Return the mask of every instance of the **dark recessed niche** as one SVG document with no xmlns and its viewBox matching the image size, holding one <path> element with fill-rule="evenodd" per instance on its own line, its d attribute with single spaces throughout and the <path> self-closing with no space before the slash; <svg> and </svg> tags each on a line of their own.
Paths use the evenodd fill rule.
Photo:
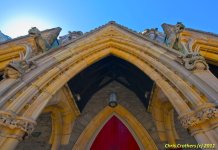
<svg viewBox="0 0 218 150">
<path fill-rule="evenodd" d="M 113 81 L 116 81 L 134 92 L 137 96 L 142 102 L 147 109 L 148 106 L 151 92 L 152 88 L 154 82 L 146 75 L 139 69 L 137 67 L 126 61 L 111 55 L 95 63 L 82 71 L 73 78 L 68 82 L 68 85 L 72 93 L 75 97 L 76 100 L 79 94 L 80 99 L 76 101 L 81 112 L 85 106 L 94 93 L 95 93 L 102 88 Z"/>
</svg>

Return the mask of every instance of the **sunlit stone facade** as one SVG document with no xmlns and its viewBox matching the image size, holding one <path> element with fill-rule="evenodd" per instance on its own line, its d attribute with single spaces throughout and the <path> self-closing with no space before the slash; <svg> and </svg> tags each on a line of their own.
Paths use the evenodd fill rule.
<svg viewBox="0 0 218 150">
<path fill-rule="evenodd" d="M 210 144 L 206 149 L 210 147 L 216 149 L 218 145 L 218 112 L 217 108 L 218 102 L 218 35 L 188 28 L 179 21 L 176 25 L 162 24 L 163 32 L 159 32 L 157 28 L 147 29 L 141 32 L 134 31 L 113 21 L 108 23 L 86 33 L 79 31 L 73 31 L 63 37 L 58 37 L 62 28 L 56 28 L 40 31 L 35 27 L 30 29 L 27 35 L 13 39 L 7 38 L 1 32 L 0 39 L 0 73 L 1 77 L 0 86 L 0 149 L 5 150 L 20 149 L 24 150 L 37 149 L 92 149 L 97 138 L 106 142 L 97 143 L 97 147 L 105 147 L 107 142 L 113 142 L 112 137 L 116 134 L 118 141 L 113 141 L 120 144 L 107 146 L 105 149 L 115 148 L 122 149 L 126 148 L 119 140 L 130 140 L 127 145 L 131 147 L 131 143 L 136 143 L 138 149 L 165 149 L 165 145 L 181 144 Z M 110 125 L 114 130 L 103 131 L 104 127 L 114 115 L 122 124 Z M 109 105 L 110 93 L 116 93 L 114 99 L 117 105 Z M 124 125 L 125 129 L 120 127 Z"/>
</svg>

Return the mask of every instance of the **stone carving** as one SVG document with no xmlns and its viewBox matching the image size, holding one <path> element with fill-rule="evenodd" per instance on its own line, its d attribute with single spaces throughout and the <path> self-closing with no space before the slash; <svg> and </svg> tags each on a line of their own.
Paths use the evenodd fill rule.
<svg viewBox="0 0 218 150">
<path fill-rule="evenodd" d="M 159 29 L 157 28 L 153 28 L 149 29 L 145 29 L 142 33 L 141 31 L 141 34 L 149 38 L 150 39 L 155 41 L 159 43 L 164 43 L 165 35 L 157 30 Z"/>
<path fill-rule="evenodd" d="M 158 34 L 158 28 L 152 28 L 150 29 L 145 29 L 142 33 L 143 35 L 148 37 L 152 39 L 153 40 L 155 40 L 157 38 Z"/>
<path fill-rule="evenodd" d="M 67 35 L 63 36 L 60 37 L 60 43 L 63 44 L 75 39 L 76 39 L 84 34 L 82 33 L 84 32 L 78 31 L 72 31 L 74 32 L 69 31 Z"/>
<path fill-rule="evenodd" d="M 16 129 L 14 128 L 20 129 L 25 132 L 28 134 L 26 135 L 30 135 L 35 128 L 36 124 L 36 122 L 31 120 L 25 119 L 27 118 L 21 118 L 20 116 L 20 118 L 15 115 L 9 114 L 11 113 L 1 111 L 0 114 L 0 125 L 2 125 L 6 127 L 9 127 L 11 129 Z"/>
<path fill-rule="evenodd" d="M 181 59 L 180 63 L 183 65 L 184 65 L 185 68 L 189 70 L 208 70 L 208 68 L 209 68 L 207 63 L 206 62 L 204 57 L 202 56 L 197 52 L 192 52 L 180 57 Z M 179 61 L 178 59 L 177 61 Z"/>
<path fill-rule="evenodd" d="M 48 41 L 47 41 L 42 37 L 41 33 L 38 28 L 34 27 L 32 28 L 28 31 L 28 32 L 30 36 L 34 37 L 36 43 L 39 49 L 43 52 L 48 51 L 51 46 L 49 45 Z"/>
<path fill-rule="evenodd" d="M 218 117 L 218 109 L 214 107 L 210 107 L 212 108 L 205 108 L 198 112 L 196 115 L 197 118 L 202 120 L 203 119 L 208 119 Z"/>
<path fill-rule="evenodd" d="M 196 40 L 192 38 L 189 38 L 187 42 L 187 43 L 186 47 L 190 50 L 194 49 L 193 48 L 193 44 L 196 43 Z M 200 51 L 198 50 L 194 50 L 198 52 Z"/>
<path fill-rule="evenodd" d="M 32 50 L 30 46 L 26 45 L 24 45 L 26 50 L 25 56 L 23 52 L 20 52 L 20 59 L 18 60 L 14 60 L 10 63 L 9 64 L 5 69 L 4 74 L 4 78 L 11 78 L 16 79 L 20 77 L 27 72 L 33 67 L 35 66 L 33 62 L 29 60 L 32 56 Z"/>
<path fill-rule="evenodd" d="M 181 118 L 180 121 L 183 127 L 185 128 L 189 128 L 190 127 L 198 124 L 198 119 L 194 116 L 185 116 Z"/>
<path fill-rule="evenodd" d="M 8 67 L 8 66 L 4 69 L 4 73 L 3 78 L 7 78 L 16 79 L 21 77 L 21 73 L 14 68 L 12 67 Z"/>
<path fill-rule="evenodd" d="M 68 38 L 69 40 L 74 39 L 78 37 L 83 35 L 83 32 L 79 31 L 72 31 L 74 32 L 69 31 L 69 35 Z"/>
<path fill-rule="evenodd" d="M 177 50 L 185 54 L 187 54 L 191 52 L 186 45 L 186 44 L 183 43 L 180 38 L 180 34 L 185 28 L 185 26 L 180 22 L 179 22 L 174 26 L 169 25 L 165 24 L 162 24 L 162 29 L 163 27 L 164 32 L 166 35 L 165 40 L 165 44 L 169 47 Z"/>
<path fill-rule="evenodd" d="M 24 45 L 25 49 L 26 50 L 25 55 L 21 52 L 20 54 L 20 58 L 19 60 L 15 60 L 10 63 L 9 64 L 5 69 L 4 72 L 4 78 L 11 78 L 15 79 L 19 78 L 24 74 L 28 72 L 32 69 L 36 67 L 35 63 L 32 61 L 30 61 L 30 57 L 31 58 L 38 54 L 39 51 L 43 52 L 48 51 L 51 47 L 51 46 L 57 38 L 58 35 L 61 29 L 62 28 L 58 28 L 53 31 L 47 32 L 50 33 L 43 36 L 42 36 L 40 31 L 39 31 L 35 26 L 28 31 L 30 36 L 34 37 L 35 42 L 37 46 L 38 47 L 37 52 L 33 52 L 32 48 L 30 46 L 26 45 Z"/>
<path fill-rule="evenodd" d="M 214 107 L 209 107 L 211 108 L 204 108 L 197 112 L 193 114 L 189 114 L 181 117 L 180 120 L 181 123 L 184 128 L 188 128 L 194 126 L 195 126 L 205 121 L 206 120 L 216 118 L 218 117 L 218 109 Z"/>
</svg>

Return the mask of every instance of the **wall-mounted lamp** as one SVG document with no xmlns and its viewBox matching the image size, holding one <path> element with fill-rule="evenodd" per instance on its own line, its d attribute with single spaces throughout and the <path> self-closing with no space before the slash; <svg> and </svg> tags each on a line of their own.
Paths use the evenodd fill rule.
<svg viewBox="0 0 218 150">
<path fill-rule="evenodd" d="M 81 100 L 81 98 L 80 94 L 75 94 L 76 100 L 79 101 Z"/>
<path fill-rule="evenodd" d="M 149 96 L 149 92 L 147 90 L 145 93 L 145 98 L 147 99 Z"/>
<path fill-rule="evenodd" d="M 117 94 L 115 92 L 111 92 L 113 93 L 110 93 L 109 98 L 109 103 L 108 104 L 109 106 L 114 108 L 115 107 L 118 105 L 117 98 Z"/>
</svg>

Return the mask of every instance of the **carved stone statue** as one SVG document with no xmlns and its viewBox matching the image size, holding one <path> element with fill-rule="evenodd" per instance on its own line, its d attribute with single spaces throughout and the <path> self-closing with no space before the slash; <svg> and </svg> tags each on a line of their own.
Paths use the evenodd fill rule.
<svg viewBox="0 0 218 150">
<path fill-rule="evenodd" d="M 142 32 L 143 35 L 146 36 L 147 36 L 153 40 L 155 40 L 157 38 L 158 34 L 157 35 L 158 29 L 159 28 L 150 28 L 152 29 L 147 29 Z"/>
<path fill-rule="evenodd" d="M 163 42 L 164 44 L 165 35 L 157 30 L 159 29 L 157 28 L 152 28 L 150 29 L 145 29 L 142 33 L 141 31 L 142 35 L 143 35 L 149 38 L 150 39 L 162 44 Z"/>
<path fill-rule="evenodd" d="M 28 32 L 30 36 L 34 37 L 36 43 L 39 49 L 43 51 L 42 52 L 48 51 L 51 46 L 49 45 L 48 41 L 47 41 L 42 37 L 41 33 L 38 28 L 34 27 L 32 28 L 28 31 Z"/>
<path fill-rule="evenodd" d="M 72 31 L 74 32 L 69 31 L 67 35 L 63 36 L 60 37 L 60 42 L 61 44 L 68 43 L 68 42 L 77 38 L 83 35 L 83 32 L 79 31 Z"/>
<path fill-rule="evenodd" d="M 166 33 L 165 44 L 171 48 L 175 49 L 183 53 L 183 54 L 187 54 L 191 52 L 190 51 L 185 44 L 181 41 L 180 37 L 180 33 L 185 29 L 185 26 L 180 22 L 179 22 L 174 26 L 173 26 L 166 24 L 162 24 L 162 28 L 163 28 L 165 35 Z"/>
<path fill-rule="evenodd" d="M 57 36 L 58 36 L 61 30 L 59 27 L 46 32 L 41 33 L 35 26 L 28 31 L 29 32 L 29 36 L 33 37 L 37 46 L 37 51 L 35 52 L 34 53 L 31 47 L 32 46 L 26 45 L 21 44 L 25 47 L 25 56 L 23 52 L 18 53 L 20 54 L 20 59 L 18 60 L 14 60 L 10 63 L 9 63 L 7 67 L 5 67 L 4 74 L 4 78 L 11 78 L 15 79 L 19 78 L 24 74 L 32 69 L 36 67 L 36 66 L 33 61 L 30 61 L 30 58 L 34 57 L 36 55 L 41 52 L 45 52 L 51 49 L 52 45 L 57 40 Z"/>
<path fill-rule="evenodd" d="M 18 60 L 14 60 L 10 63 L 9 64 L 5 69 L 4 74 L 4 78 L 11 78 L 15 79 L 21 77 L 24 73 L 28 72 L 28 70 L 33 66 L 33 62 L 32 62 L 29 60 L 32 56 L 32 50 L 30 46 L 26 45 L 25 46 L 24 44 L 25 48 L 26 51 L 25 56 L 23 52 L 20 52 L 20 59 Z"/>
</svg>

